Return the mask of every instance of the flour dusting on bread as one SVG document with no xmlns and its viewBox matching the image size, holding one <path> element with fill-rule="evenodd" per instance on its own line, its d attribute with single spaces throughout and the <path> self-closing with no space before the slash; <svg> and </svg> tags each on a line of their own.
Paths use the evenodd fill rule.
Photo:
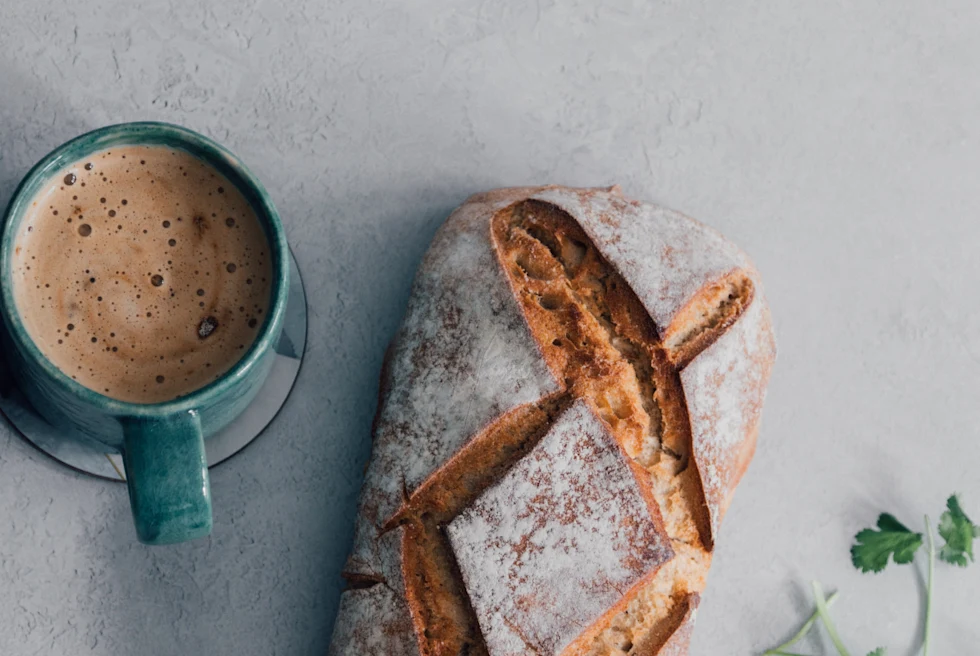
<svg viewBox="0 0 980 656">
<path fill-rule="evenodd" d="M 330 653 L 429 656 L 685 656 L 722 517 L 753 452 L 764 394 L 775 352 L 769 313 L 759 275 L 743 252 L 713 230 L 676 212 L 624 198 L 618 189 L 543 187 L 498 190 L 471 197 L 441 228 L 417 275 L 407 316 L 390 350 L 375 429 L 375 442 L 360 505 L 354 548 L 346 571 L 353 585 L 344 595 Z"/>
<path fill-rule="evenodd" d="M 625 591 L 674 555 L 668 537 L 654 523 L 628 460 L 606 427 L 585 401 L 577 401 L 560 417 L 534 449 L 446 527 L 490 654 L 556 653 L 580 634 L 582 628 L 620 601 Z"/>
</svg>

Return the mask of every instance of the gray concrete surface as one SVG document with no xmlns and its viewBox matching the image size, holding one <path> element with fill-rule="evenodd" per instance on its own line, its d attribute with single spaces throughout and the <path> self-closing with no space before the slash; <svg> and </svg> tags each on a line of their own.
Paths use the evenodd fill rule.
<svg viewBox="0 0 980 656">
<path fill-rule="evenodd" d="M 605 2 L 464 2 L 112 0 L 30 2 L 0 0 L 0 202 L 5 203 L 21 175 L 49 149 L 88 128 L 135 118 L 174 121 L 209 134 L 241 154 L 275 196 L 309 287 L 311 343 L 297 388 L 272 429 L 236 459 L 212 472 L 216 529 L 209 540 L 171 548 L 147 548 L 136 543 L 123 487 L 82 477 L 47 460 L 0 423 L 0 655 L 323 654 L 328 644 L 375 399 L 375 385 L 383 351 L 403 312 L 413 271 L 438 223 L 471 192 L 503 185 L 555 182 L 576 185 L 622 184 L 627 193 L 683 210 L 722 230 L 752 253 L 767 283 L 781 347 L 756 458 L 727 519 L 691 652 L 696 656 L 751 654 L 788 635 L 808 607 L 805 583 L 815 577 L 844 594 L 834 612 L 857 655 L 883 643 L 905 656 L 919 629 L 919 582 L 913 567 L 862 577 L 847 562 L 850 537 L 886 508 L 912 523 L 939 510 L 954 489 L 980 518 L 980 374 L 980 257 L 980 98 L 978 4 L 969 0 L 839 2 L 620 0 Z M 960 571 L 938 568 L 934 654 L 977 654 L 980 566 Z"/>
</svg>

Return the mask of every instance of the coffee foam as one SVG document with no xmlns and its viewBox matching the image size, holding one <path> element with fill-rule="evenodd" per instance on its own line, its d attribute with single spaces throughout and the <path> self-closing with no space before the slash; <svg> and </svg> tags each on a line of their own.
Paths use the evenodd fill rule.
<svg viewBox="0 0 980 656">
<path fill-rule="evenodd" d="M 210 166 L 186 152 L 158 146 L 129 146 L 100 152 L 66 167 L 34 199 L 20 226 L 13 261 L 14 295 L 20 316 L 36 345 L 59 369 L 87 387 L 114 398 L 137 403 L 156 403 L 185 395 L 221 377 L 245 354 L 257 335 L 268 311 L 272 274 L 270 246 L 257 216 L 237 188 Z"/>
</svg>

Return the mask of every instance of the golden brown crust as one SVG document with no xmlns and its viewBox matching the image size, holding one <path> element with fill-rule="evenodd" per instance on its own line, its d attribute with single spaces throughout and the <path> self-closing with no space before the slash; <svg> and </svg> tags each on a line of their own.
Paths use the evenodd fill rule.
<svg viewBox="0 0 980 656">
<path fill-rule="evenodd" d="M 712 344 L 731 327 L 754 298 L 754 284 L 743 270 L 735 270 L 722 279 L 703 288 L 678 314 L 665 336 L 664 345 L 668 351 L 670 359 L 679 370 L 685 366 Z M 683 330 L 687 326 L 699 326 L 700 330 Z"/>
<path fill-rule="evenodd" d="M 406 596 L 421 654 L 437 656 L 457 656 L 464 653 L 473 656 L 488 656 L 466 593 L 462 586 L 457 564 L 441 530 L 430 517 L 420 521 L 407 523 L 402 544 Z"/>
<path fill-rule="evenodd" d="M 414 621 L 422 654 L 438 656 L 466 653 L 477 656 L 487 653 L 473 610 L 461 585 L 458 568 L 441 528 L 464 509 L 474 498 L 527 453 L 570 402 L 567 393 L 543 399 L 538 403 L 521 406 L 499 418 L 441 468 L 407 500 L 388 523 L 388 528 L 403 524 L 406 528 L 403 546 L 403 568 L 408 605 Z"/>
<path fill-rule="evenodd" d="M 695 614 L 700 601 L 700 595 L 692 593 L 683 598 L 679 604 L 672 610 L 669 621 L 665 623 L 665 631 L 650 633 L 634 646 L 630 656 L 687 656 L 694 625 Z"/>
</svg>

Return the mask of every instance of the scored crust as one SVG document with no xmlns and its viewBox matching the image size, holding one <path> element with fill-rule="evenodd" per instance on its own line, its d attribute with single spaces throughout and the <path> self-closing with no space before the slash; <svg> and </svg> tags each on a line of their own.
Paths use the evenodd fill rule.
<svg viewBox="0 0 980 656">
<path fill-rule="evenodd" d="M 500 190 L 472 197 L 441 227 L 417 275 L 406 317 L 389 351 L 351 556 L 344 573 L 351 584 L 343 596 L 330 653 L 438 656 L 528 654 L 575 656 L 681 656 L 685 653 L 721 520 L 754 449 L 764 394 L 776 350 L 759 275 L 745 255 L 713 230 L 668 209 L 625 199 L 618 190 L 544 187 Z M 608 468 L 621 457 L 630 473 L 600 477 L 573 454 L 589 453 Z M 588 504 L 629 480 L 634 491 L 607 498 L 601 513 Z M 639 520 L 628 498 L 643 498 L 646 515 Z M 522 558 L 509 555 L 500 540 L 521 546 Z M 560 573 L 578 558 L 583 562 L 565 580 Z M 615 519 L 629 516 L 634 529 L 624 532 Z M 572 599 L 570 588 L 591 589 L 597 592 Z M 535 461 L 567 475 L 546 476 Z M 570 481 L 558 512 L 555 501 Z"/>
<path fill-rule="evenodd" d="M 674 555 L 667 534 L 651 519 L 651 498 L 643 479 L 635 476 L 630 462 L 604 424 L 582 399 L 563 413 L 537 445 L 445 527 L 490 654 L 556 653 L 579 635 L 583 624 L 591 622 L 623 598 L 623 593 Z"/>
</svg>

